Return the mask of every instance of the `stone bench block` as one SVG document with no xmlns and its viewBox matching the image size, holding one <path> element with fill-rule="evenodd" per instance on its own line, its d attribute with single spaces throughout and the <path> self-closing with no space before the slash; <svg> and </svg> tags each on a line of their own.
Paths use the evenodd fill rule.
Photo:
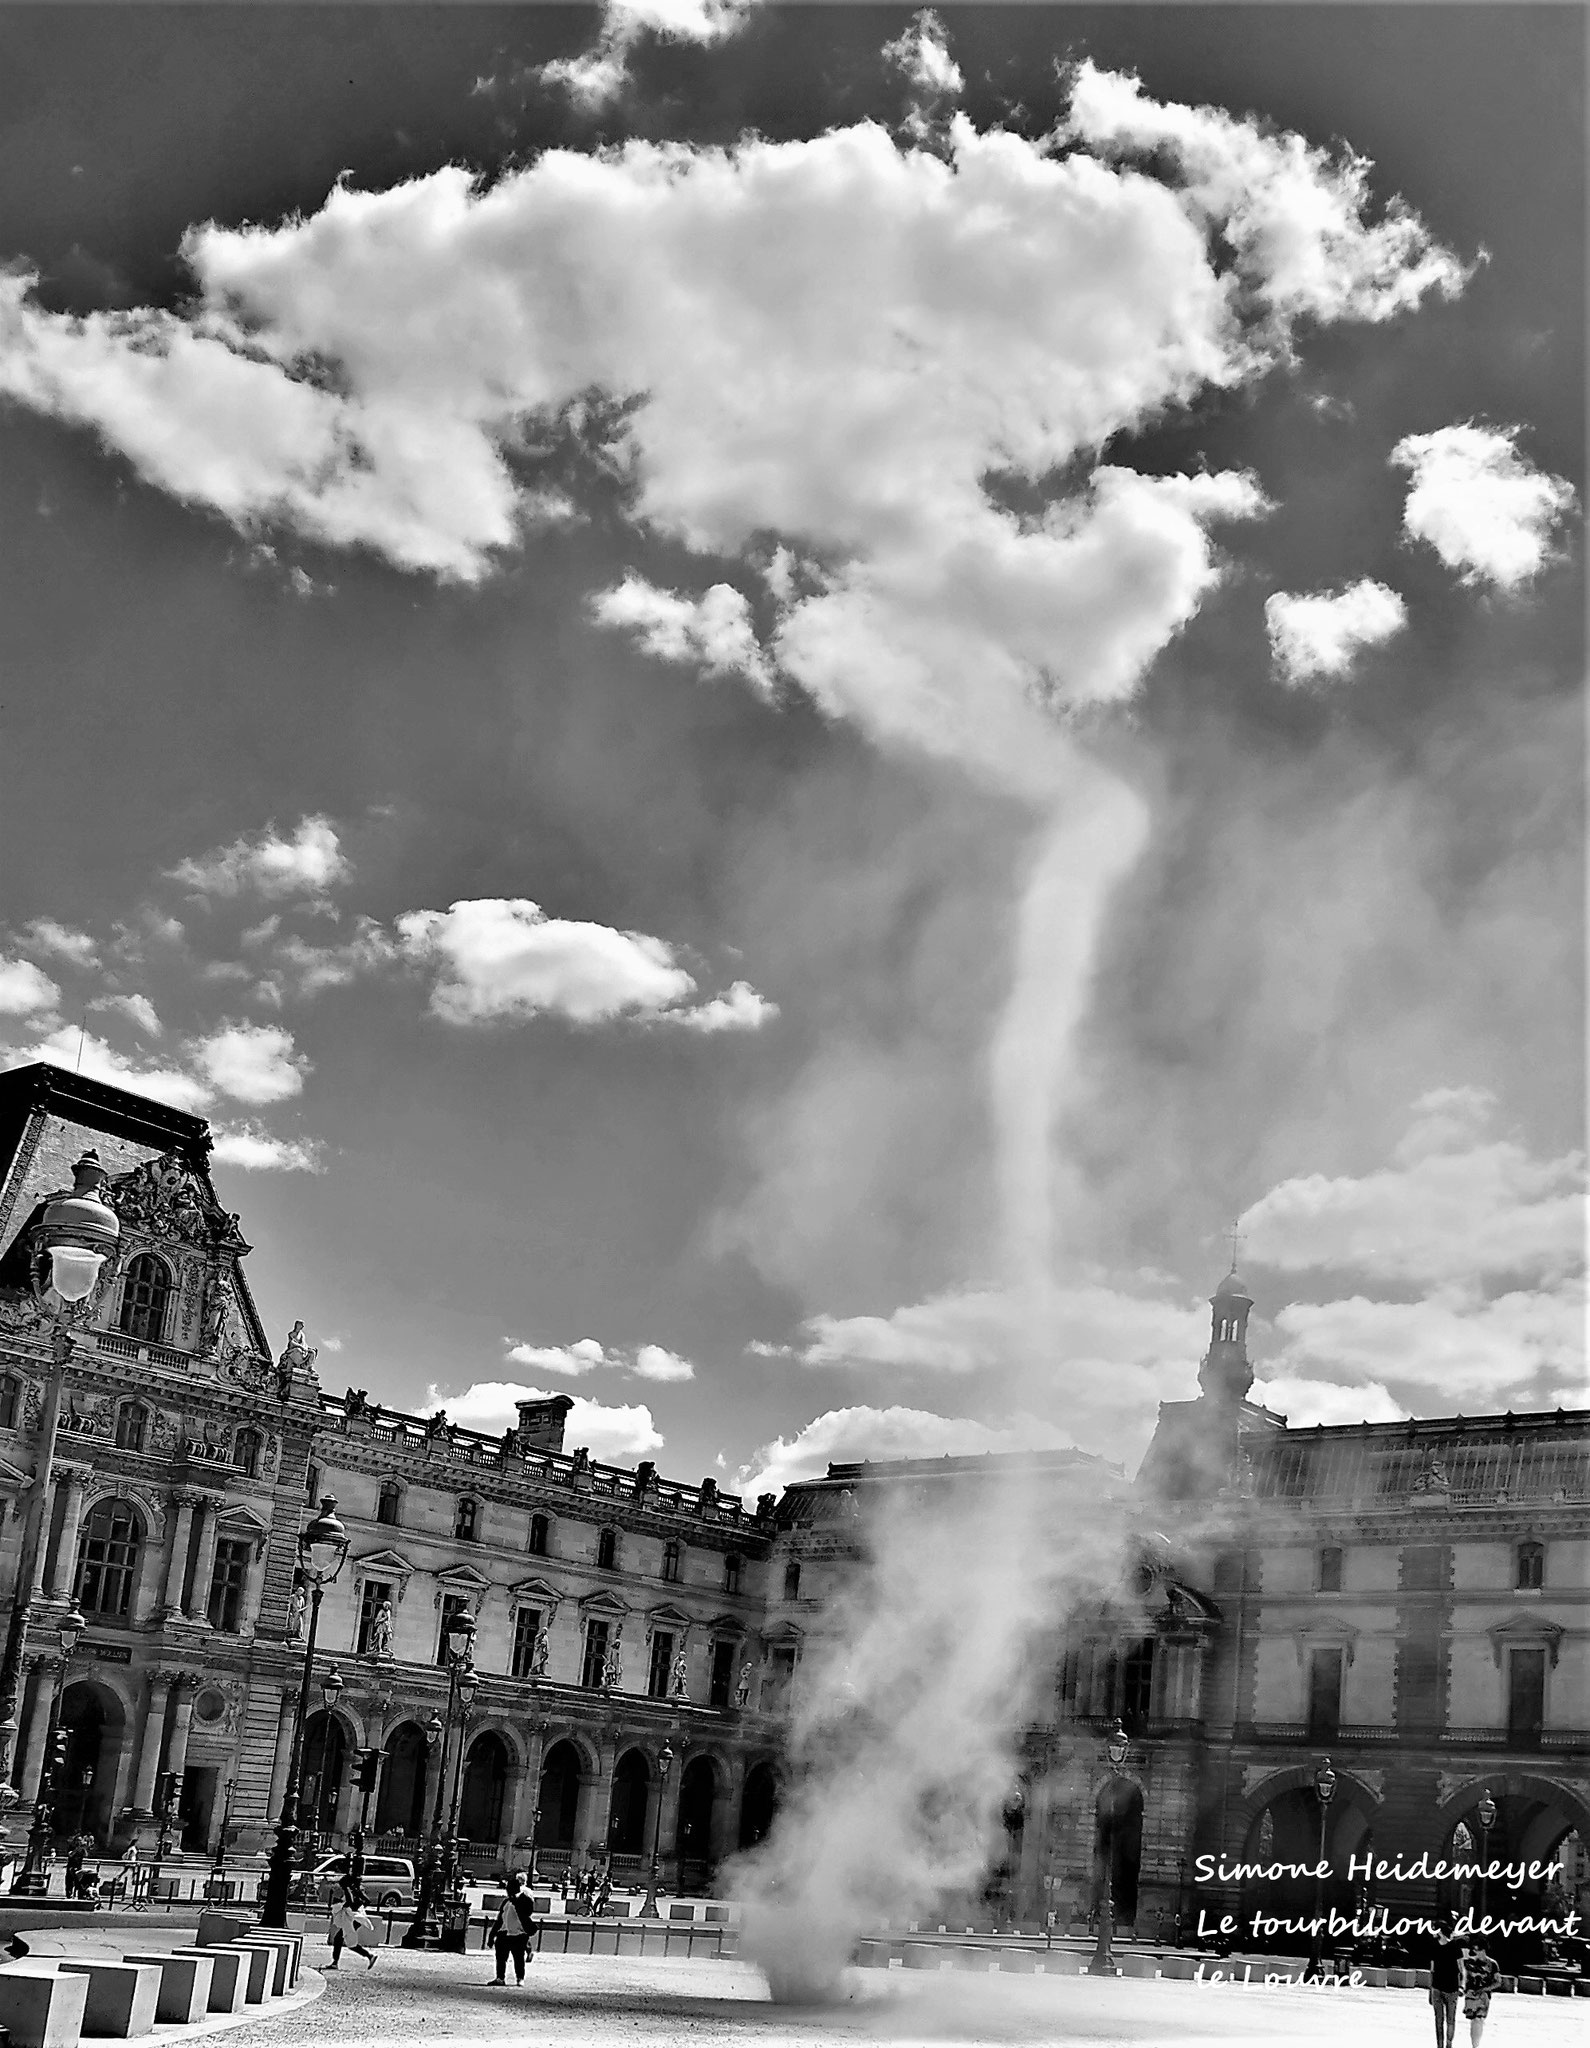
<svg viewBox="0 0 1590 2048">
<path fill-rule="evenodd" d="M 920 1970 L 937 1970 L 940 1962 L 940 1951 L 936 1945 L 919 1942 L 905 1942 L 902 1951 L 902 1960 L 904 1968 Z"/>
<path fill-rule="evenodd" d="M 1392 1988 L 1415 1989 L 1416 1974 L 1413 1970 L 1405 1968 L 1389 1968 L 1386 1973 L 1388 1983 Z"/>
<path fill-rule="evenodd" d="M 245 1958 L 234 1951 L 213 1946 L 202 1948 L 177 1948 L 171 1952 L 178 1955 L 201 1955 L 212 1963 L 212 1978 L 207 2010 L 212 2013 L 234 2013 L 245 2006 L 248 1980 Z"/>
<path fill-rule="evenodd" d="M 1160 1971 L 1157 1959 L 1151 1956 L 1132 1954 L 1125 1954 L 1121 1959 L 1121 1973 L 1125 1978 L 1152 1979 L 1159 1977 Z"/>
<path fill-rule="evenodd" d="M 855 1966 L 867 1968 L 886 1968 L 889 1960 L 889 1944 L 875 1940 L 862 1940 L 857 1943 L 854 1958 Z"/>
<path fill-rule="evenodd" d="M 1080 1951 L 1055 1949 L 1044 1957 L 1045 1975 L 1077 1975 L 1086 1974 L 1088 1966 L 1088 1956 Z"/>
<path fill-rule="evenodd" d="M 205 1909 L 199 1916 L 197 1942 L 200 1947 L 208 1947 L 242 1939 L 254 1930 L 255 1923 L 251 1917 L 241 1913 Z"/>
<path fill-rule="evenodd" d="M 998 1953 L 981 1947 L 971 1946 L 958 1946 L 950 1952 L 950 1968 L 962 1972 L 987 1973 L 998 1968 L 999 1960 Z"/>
<path fill-rule="evenodd" d="M 155 2022 L 160 1986 L 160 1971 L 151 1965 L 63 1958 L 58 1965 L 61 1974 L 85 1976 L 89 1985 L 82 2028 L 83 2035 L 125 2038 L 149 2034 Z"/>
<path fill-rule="evenodd" d="M 272 1953 L 273 1965 L 270 1981 L 271 1995 L 284 1996 L 291 1987 L 293 1952 L 293 1939 L 279 1930 L 256 1930 L 241 1939 L 243 1946 L 264 1946 Z"/>
<path fill-rule="evenodd" d="M 277 1952 L 263 1945 L 239 1941 L 223 1945 L 226 1952 L 241 1955 L 247 1966 L 245 1999 L 247 2004 L 259 2004 L 270 1998 Z"/>
<path fill-rule="evenodd" d="M 1544 1980 L 1537 1976 L 1521 1974 L 1516 1979 L 1516 1988 L 1519 1993 L 1541 1995 L 1544 1991 Z"/>
<path fill-rule="evenodd" d="M 19 1962 L 0 1966 L 0 2026 L 5 2029 L 14 2048 L 75 2048 L 82 2032 L 89 1984 L 82 1976 L 63 1975 L 45 1965 Z"/>
<path fill-rule="evenodd" d="M 123 1957 L 125 1963 L 158 1965 L 161 1977 L 155 2017 L 158 2021 L 188 2024 L 204 2016 L 207 2010 L 212 1979 L 212 1968 L 207 1958 L 193 1955 L 181 1956 L 169 1952 L 128 1954 Z"/>
<path fill-rule="evenodd" d="M 997 1966 L 1001 1973 L 1018 1974 L 1035 1974 L 1042 1971 L 1044 1958 L 1030 1951 L 1018 1950 L 1008 1950 L 999 1954 Z"/>
<path fill-rule="evenodd" d="M 1172 1955 L 1162 1958 L 1160 1965 L 1160 1974 L 1164 1979 L 1178 1981 L 1194 1981 L 1198 1966 L 1195 1957 L 1184 1955 Z"/>
</svg>

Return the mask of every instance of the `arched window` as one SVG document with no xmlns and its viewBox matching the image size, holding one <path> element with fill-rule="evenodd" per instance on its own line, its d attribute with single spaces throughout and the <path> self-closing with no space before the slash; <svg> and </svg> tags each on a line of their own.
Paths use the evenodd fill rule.
<svg viewBox="0 0 1590 2048">
<path fill-rule="evenodd" d="M 454 1536 L 456 1540 L 471 1541 L 477 1540 L 479 1515 L 479 1502 L 468 1496 L 459 1499 L 456 1504 Z"/>
<path fill-rule="evenodd" d="M 792 1558 L 786 1564 L 784 1578 L 784 1597 L 786 1601 L 796 1601 L 800 1596 L 800 1586 L 801 1568 L 799 1560 Z"/>
<path fill-rule="evenodd" d="M 102 1501 L 89 1515 L 80 1539 L 75 1596 L 82 1613 L 104 1619 L 125 1619 L 129 1613 L 141 1539 L 141 1526 L 131 1504 L 122 1500 Z"/>
<path fill-rule="evenodd" d="M 144 1253 L 134 1258 L 128 1267 L 120 1309 L 119 1326 L 122 1332 L 140 1341 L 157 1343 L 162 1340 L 166 1307 L 170 1286 L 168 1270 L 163 1262 L 152 1254 Z"/>
<path fill-rule="evenodd" d="M 1517 1546 L 1516 1588 L 1522 1590 L 1536 1590 L 1543 1588 L 1545 1555 L 1544 1545 L 1535 1541 L 1524 1541 Z"/>
<path fill-rule="evenodd" d="M 118 1412 L 115 1436 L 116 1448 L 138 1453 L 143 1452 L 149 1412 L 139 1403 L 125 1403 Z"/>
<path fill-rule="evenodd" d="M 1338 1593 L 1342 1591 L 1343 1573 L 1343 1552 L 1339 1547 L 1327 1546 L 1319 1551 L 1319 1591 L 1325 1593 Z"/>
<path fill-rule="evenodd" d="M 16 1428 L 20 1410 L 20 1384 L 14 1377 L 6 1376 L 0 1379 L 0 1428 Z"/>
<path fill-rule="evenodd" d="M 724 1559 L 724 1591 L 730 1594 L 737 1594 L 741 1591 L 742 1571 L 742 1559 L 738 1554 L 730 1553 Z"/>
<path fill-rule="evenodd" d="M 543 1556 L 548 1555 L 550 1525 L 548 1516 L 538 1514 L 531 1517 L 529 1529 L 529 1554 Z"/>
<path fill-rule="evenodd" d="M 602 1528 L 599 1534 L 596 1560 L 598 1567 L 605 1569 L 615 1569 L 617 1560 L 617 1533 L 612 1527 Z"/>
<path fill-rule="evenodd" d="M 258 1431 L 250 1428 L 238 1431 L 234 1439 L 232 1461 L 233 1466 L 246 1477 L 253 1478 L 257 1476 L 263 1448 L 262 1438 Z"/>
<path fill-rule="evenodd" d="M 376 1519 L 378 1523 L 390 1526 L 399 1525 L 402 1493 L 400 1487 L 396 1481 L 382 1482 L 378 1493 Z"/>
<path fill-rule="evenodd" d="M 681 1546 L 676 1540 L 669 1540 L 663 1547 L 661 1576 L 665 1582 L 677 1582 L 680 1575 Z"/>
</svg>

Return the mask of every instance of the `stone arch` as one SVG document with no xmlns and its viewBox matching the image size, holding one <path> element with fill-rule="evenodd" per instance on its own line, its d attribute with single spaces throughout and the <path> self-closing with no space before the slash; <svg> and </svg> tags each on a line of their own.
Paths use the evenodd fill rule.
<svg viewBox="0 0 1590 2048">
<path fill-rule="evenodd" d="M 592 1764 L 582 1745 L 574 1737 L 565 1734 L 549 1744 L 544 1752 L 538 1794 L 539 1821 L 537 1831 L 537 1847 L 556 1852 L 573 1852 L 581 1790 L 594 1774 Z"/>
<path fill-rule="evenodd" d="M 469 1744 L 462 1771 L 458 1832 L 465 1841 L 497 1844 L 503 1833 L 504 1810 L 511 1760 L 509 1746 L 503 1734 L 489 1728 L 476 1734 Z"/>
<path fill-rule="evenodd" d="M 377 1834 L 395 1833 L 412 1837 L 423 1832 L 427 1821 L 425 1809 L 426 1774 L 430 1744 L 422 1725 L 411 1717 L 398 1722 L 385 1736 L 374 1827 Z"/>
<path fill-rule="evenodd" d="M 335 1827 L 339 1797 L 348 1774 L 352 1753 L 358 1742 L 358 1731 L 344 1712 L 323 1707 L 310 1715 L 305 1725 L 300 1774 L 299 1825 L 315 1833 L 330 1833 Z"/>
<path fill-rule="evenodd" d="M 649 1797 L 654 1774 L 651 1760 L 642 1748 L 634 1746 L 623 1751 L 615 1762 L 612 1781 L 607 1846 L 615 1854 L 638 1856 L 646 1854 L 649 1847 L 646 1830 Z"/>
<path fill-rule="evenodd" d="M 698 1750 L 684 1759 L 680 1774 L 676 1845 L 676 1854 L 682 1864 L 705 1866 L 712 1859 L 714 1808 L 727 1792 L 728 1771 L 709 1750 Z"/>
<path fill-rule="evenodd" d="M 113 1828 L 118 1769 L 128 1740 L 130 1708 L 117 1690 L 96 1675 L 70 1679 L 61 1696 L 58 1725 L 67 1737 L 64 1783 L 55 1787 L 54 1822 L 57 1837 L 66 1838 L 81 1831 L 107 1843 Z"/>
<path fill-rule="evenodd" d="M 742 1850 L 757 1846 L 771 1830 L 779 1805 L 779 1785 L 774 1765 L 766 1758 L 752 1763 L 747 1770 L 741 1801 L 738 1845 Z"/>
<path fill-rule="evenodd" d="M 1349 1858 L 1372 1851 L 1372 1825 L 1382 1796 L 1348 1770 L 1336 1770 L 1336 1789 L 1325 1815 L 1324 1853 L 1333 1873 L 1319 1885 L 1312 1875 L 1287 1875 L 1243 1882 L 1240 1920 L 1246 1924 L 1258 1910 L 1287 1919 L 1312 1915 L 1317 1894 L 1326 1908 L 1348 1909 L 1353 1891 L 1347 1876 Z M 1288 1864 L 1313 1868 L 1320 1854 L 1320 1805 L 1314 1786 L 1314 1762 L 1274 1772 L 1253 1789 L 1233 1811 L 1229 1840 L 1243 1863 Z"/>
<path fill-rule="evenodd" d="M 1459 1827 L 1466 1827 L 1476 1854 L 1483 1850 L 1487 1861 L 1520 1862 L 1542 1868 L 1550 1863 L 1558 1846 L 1571 1833 L 1590 1840 L 1590 1808 L 1575 1789 L 1537 1773 L 1508 1770 L 1477 1775 L 1457 1788 L 1436 1812 L 1437 1841 L 1451 1844 Z M 1527 1878 L 1521 1888 L 1508 1891 L 1509 1911 L 1527 1913 L 1538 1909 L 1545 1881 Z M 1496 1805 L 1497 1818 L 1488 1834 L 1480 1829 L 1477 1813 L 1480 1795 L 1488 1789 Z"/>
</svg>

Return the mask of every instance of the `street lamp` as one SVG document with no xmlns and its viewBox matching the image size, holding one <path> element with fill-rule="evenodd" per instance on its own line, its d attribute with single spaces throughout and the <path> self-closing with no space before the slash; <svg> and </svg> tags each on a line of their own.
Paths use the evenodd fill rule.
<svg viewBox="0 0 1590 2048">
<path fill-rule="evenodd" d="M 429 1844 L 421 1865 L 414 1915 L 401 1943 L 408 1948 L 434 1948 L 440 1946 L 441 1934 L 436 1905 L 452 1884 L 452 1829 L 444 1850 L 442 1821 L 447 1780 L 448 1745 L 461 1684 L 467 1686 L 467 1698 L 472 1702 L 478 1681 L 472 1660 L 476 1629 L 469 1611 L 461 1609 L 448 1621 L 443 1646 L 449 1675 L 445 1720 L 432 1713 L 426 1732 L 440 1747 Z"/>
<path fill-rule="evenodd" d="M 1482 1833 L 1480 1884 L 1481 1888 L 1480 1909 L 1482 1922 L 1487 1912 L 1488 1890 L 1489 1843 L 1491 1831 L 1499 1815 L 1496 1803 L 1487 1786 L 1482 1792 L 1477 1808 L 1476 1815 Z"/>
<path fill-rule="evenodd" d="M 44 1869 L 50 1859 L 54 1828 L 53 1803 L 59 1789 L 64 1789 L 65 1752 L 68 1738 L 59 1725 L 69 1666 L 88 1624 L 75 1603 L 56 1627 L 61 1651 L 59 1678 L 51 1706 L 46 1738 L 44 1772 L 39 1787 L 23 1865 L 11 1888 L 15 1894 L 41 1893 L 48 1887 Z"/>
<path fill-rule="evenodd" d="M 1314 1912 L 1315 1928 L 1309 1968 L 1310 1975 L 1322 1975 L 1325 1938 L 1323 1915 L 1323 1885 L 1326 1866 L 1326 1838 L 1329 1809 L 1338 1781 L 1327 1756 L 1321 1760 L 1314 1773 L 1314 1785 L 1319 1805 L 1319 1835 Z"/>
<path fill-rule="evenodd" d="M 456 1673 L 459 1732 L 446 1834 L 444 1838 L 439 1884 L 441 1897 L 450 1904 L 454 1904 L 462 1882 L 461 1860 L 458 1854 L 458 1832 L 463 1774 L 465 1765 L 467 1728 L 480 1680 L 467 1651 Z"/>
<path fill-rule="evenodd" d="M 335 1498 L 324 1496 L 318 1514 L 298 1537 L 298 1571 L 310 1591 L 310 1614 L 298 1704 L 295 1715 L 286 1789 L 269 1864 L 260 1925 L 274 1928 L 285 1928 L 298 1830 L 297 1824 L 303 1747 L 307 1725 L 318 1620 L 324 1588 L 336 1578 L 348 1554 L 349 1535 L 335 1514 Z M 336 1688 L 328 1699 L 328 1707 L 342 1687 L 334 1669 L 327 1678 L 336 1677 Z"/>
<path fill-rule="evenodd" d="M 659 1784 L 647 1894 L 638 1917 L 659 1917 L 657 1894 L 658 1888 L 660 1836 L 662 1810 L 673 1754 L 671 1746 L 665 1741 L 657 1760 Z"/>
<path fill-rule="evenodd" d="M 0 1657 L 0 1781 L 9 1782 L 21 1700 L 22 1653 L 33 1605 L 30 1593 L 40 1552 L 49 1542 L 48 1506 L 67 1362 L 72 1355 L 72 1339 L 65 1320 L 65 1310 L 89 1298 L 119 1242 L 120 1220 L 99 1192 L 108 1175 L 92 1148 L 75 1162 L 73 1190 L 57 1195 L 45 1205 L 32 1244 L 41 1296 L 45 1291 L 44 1262 L 48 1259 L 48 1289 L 56 1296 L 56 1325 L 51 1344 L 52 1364 L 46 1386 L 30 1498 L 24 1513 L 24 1536 L 4 1650 Z"/>
<path fill-rule="evenodd" d="M 1101 1860 L 1095 1949 L 1088 1970 L 1094 1974 L 1113 1974 L 1115 1966 L 1111 1950 L 1113 1931 L 1113 1888 L 1115 1833 L 1114 1801 L 1116 1796 L 1113 1783 L 1107 1781 L 1099 1797 L 1108 1803 L 1108 1811 L 1102 1815 L 1103 1825 L 1096 1827 L 1096 1853 Z M 1118 1718 L 1106 1741 L 1106 1752 L 1112 1780 L 1121 1776 L 1129 1748 L 1129 1738 Z"/>
</svg>

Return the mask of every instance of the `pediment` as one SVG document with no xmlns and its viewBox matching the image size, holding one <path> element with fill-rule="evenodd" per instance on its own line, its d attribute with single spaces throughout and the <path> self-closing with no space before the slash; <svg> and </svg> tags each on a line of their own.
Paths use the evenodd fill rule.
<svg viewBox="0 0 1590 2048">
<path fill-rule="evenodd" d="M 564 1594 L 541 1578 L 530 1578 L 515 1584 L 508 1589 L 511 1602 L 529 1606 L 554 1608 L 561 1603 Z"/>
<path fill-rule="evenodd" d="M 632 1610 L 610 1590 L 603 1589 L 583 1597 L 578 1603 L 578 1609 L 581 1613 L 622 1617 L 627 1617 Z"/>
<path fill-rule="evenodd" d="M 438 1570 L 435 1575 L 440 1587 L 451 1593 L 474 1593 L 482 1596 L 491 1589 L 492 1581 L 474 1567 L 460 1564 L 447 1566 Z"/>
<path fill-rule="evenodd" d="M 695 1625 L 694 1619 L 670 1603 L 648 1610 L 646 1617 L 648 1624 L 654 1628 L 678 1630 L 687 1630 Z"/>
<path fill-rule="evenodd" d="M 1335 1616 L 1304 1625 L 1293 1632 L 1299 1665 L 1302 1666 L 1311 1648 L 1332 1649 L 1343 1649 L 1346 1665 L 1353 1663 L 1360 1630 Z"/>
<path fill-rule="evenodd" d="M 705 1625 L 710 1634 L 743 1636 L 747 1633 L 745 1618 L 739 1615 L 724 1613 L 714 1618 Z"/>
<path fill-rule="evenodd" d="M 1550 1665 L 1555 1668 L 1564 1631 L 1563 1626 L 1536 1615 L 1522 1614 L 1493 1625 L 1486 1631 L 1491 1643 L 1495 1664 L 1500 1670 L 1505 1648 L 1543 1648 L 1548 1650 Z"/>
<path fill-rule="evenodd" d="M 22 1471 L 6 1458 L 0 1456 L 0 1487 L 31 1485 L 33 1475 Z"/>
<path fill-rule="evenodd" d="M 780 1622 L 760 1631 L 760 1639 L 764 1644 L 773 1645 L 799 1646 L 804 1640 L 803 1631 L 790 1622 Z"/>
<path fill-rule="evenodd" d="M 389 1574 L 394 1577 L 406 1579 L 414 1573 L 415 1567 L 405 1556 L 393 1549 L 383 1549 L 352 1560 L 352 1568 L 355 1574 L 377 1577 Z"/>
</svg>

